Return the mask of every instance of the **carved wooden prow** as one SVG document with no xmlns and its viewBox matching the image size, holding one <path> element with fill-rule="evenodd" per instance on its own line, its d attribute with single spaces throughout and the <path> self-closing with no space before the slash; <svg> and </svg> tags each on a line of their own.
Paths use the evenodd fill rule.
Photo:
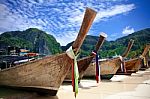
<svg viewBox="0 0 150 99">
<path fill-rule="evenodd" d="M 134 42 L 134 40 L 130 39 L 129 44 L 128 42 L 128 46 L 122 56 L 123 58 L 128 56 L 128 54 L 131 49 Z"/>
<path fill-rule="evenodd" d="M 79 68 L 78 66 L 79 70 L 79 79 L 82 79 L 83 76 L 85 71 L 89 66 L 91 62 L 95 56 L 95 54 L 94 56 L 92 52 L 90 55 L 91 56 L 86 57 L 82 59 L 78 60 L 78 64 Z M 97 44 L 95 46 L 95 51 L 93 52 L 97 53 L 99 49 L 103 44 L 103 42 L 106 40 L 104 39 L 108 36 L 104 33 L 101 33 L 98 41 L 97 40 Z"/>
<path fill-rule="evenodd" d="M 143 66 L 141 62 L 142 62 L 143 59 L 146 55 L 150 49 L 150 44 L 147 44 L 145 47 L 143 52 L 141 56 L 140 55 L 140 59 L 139 57 L 138 60 L 136 62 L 134 68 L 135 66 L 135 70 L 136 72 L 141 68 L 145 67 L 145 65 Z"/>
<path fill-rule="evenodd" d="M 100 35 L 96 45 L 95 46 L 95 50 L 93 50 L 97 53 L 99 49 L 100 49 L 104 42 L 107 36 L 108 35 L 102 32 Z M 91 56 L 93 55 L 92 53 Z"/>
<path fill-rule="evenodd" d="M 76 40 L 74 42 L 72 46 L 72 47 L 74 50 L 75 54 L 77 54 L 79 50 L 79 49 L 81 46 L 86 36 L 86 34 L 89 30 L 89 28 L 90 28 L 95 17 L 97 13 L 93 10 L 89 8 L 86 8 L 86 9 L 83 21 L 78 35 Z"/>
<path fill-rule="evenodd" d="M 98 41 L 95 47 L 95 52 L 98 52 L 99 48 L 100 49 L 104 42 L 107 36 L 107 34 L 103 33 L 101 33 Z"/>
<path fill-rule="evenodd" d="M 0 85 L 10 86 L 26 90 L 46 94 L 54 96 L 56 95 L 59 88 L 68 72 L 71 67 L 71 65 L 72 61 L 70 61 L 71 59 L 66 52 L 61 54 L 54 55 L 52 56 L 48 56 L 41 59 L 34 60 L 24 64 L 20 64 L 15 67 L 13 67 L 9 69 L 2 70 L 0 73 Z M 81 28 L 76 40 L 75 41 L 72 46 L 73 50 L 74 50 L 75 54 L 78 53 L 79 49 L 82 44 L 89 29 L 96 15 L 96 12 L 91 9 L 87 8 L 85 14 Z M 30 76 L 27 76 L 28 75 Z"/>
<path fill-rule="evenodd" d="M 147 44 L 146 47 L 145 47 L 143 52 L 141 56 L 144 57 L 145 57 L 147 53 L 150 49 L 150 44 Z"/>
</svg>

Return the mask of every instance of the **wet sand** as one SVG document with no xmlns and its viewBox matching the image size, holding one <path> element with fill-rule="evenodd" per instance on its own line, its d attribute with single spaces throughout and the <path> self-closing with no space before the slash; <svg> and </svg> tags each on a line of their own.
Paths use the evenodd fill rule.
<svg viewBox="0 0 150 99">
<path fill-rule="evenodd" d="M 120 75 L 116 75 L 110 80 L 101 81 L 98 85 L 95 80 L 85 80 L 87 79 L 82 80 L 80 84 L 79 85 L 79 92 L 76 98 L 77 99 L 128 99 L 150 99 L 150 68 L 144 71 L 140 71 L 131 75 L 131 76 Z M 15 97 L 12 96 L 4 99 L 14 99 L 12 98 L 19 99 L 57 99 L 75 99 L 74 94 L 72 91 L 72 87 L 71 85 L 63 84 L 60 88 L 57 94 L 57 96 L 41 96 L 37 95 L 34 93 L 27 93 L 23 94 L 23 97 L 19 96 L 15 96 Z M 0 97 L 0 99 L 3 99 L 1 96 Z"/>
</svg>

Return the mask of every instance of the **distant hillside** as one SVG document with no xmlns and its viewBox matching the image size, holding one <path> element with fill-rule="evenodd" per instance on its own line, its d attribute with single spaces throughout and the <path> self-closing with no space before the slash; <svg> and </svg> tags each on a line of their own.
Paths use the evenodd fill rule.
<svg viewBox="0 0 150 99">
<path fill-rule="evenodd" d="M 81 51 L 80 57 L 86 56 L 89 55 L 92 50 L 94 50 L 94 46 L 98 40 L 98 37 L 96 36 L 87 35 L 85 40 L 84 41 L 82 46 L 81 47 L 80 53 Z M 65 46 L 63 46 L 61 47 L 63 51 L 65 51 L 74 43 L 72 42 L 70 43 L 69 43 Z"/>
<path fill-rule="evenodd" d="M 100 57 L 103 58 L 107 57 L 111 57 L 117 54 L 118 55 L 122 55 L 126 48 L 130 39 L 133 39 L 134 40 L 134 44 L 130 52 L 128 57 L 135 57 L 140 55 L 143 50 L 144 46 L 148 43 L 150 43 L 150 28 L 149 28 L 139 31 L 136 32 L 124 37 L 122 37 L 114 41 L 105 41 L 104 44 L 99 52 Z M 89 53 L 93 50 L 94 50 L 95 45 L 98 39 L 98 37 L 96 36 L 92 36 L 88 35 L 85 40 L 81 48 L 81 54 L 80 58 L 81 57 L 89 55 Z M 62 49 L 65 50 L 73 43 L 70 43 L 66 46 L 62 46 Z"/>
<path fill-rule="evenodd" d="M 72 42 L 66 45 L 68 46 L 63 46 L 61 47 L 60 45 L 53 36 L 48 34 L 43 31 L 39 30 L 35 28 L 30 28 L 24 31 L 16 31 L 6 32 L 0 35 L 0 49 L 5 48 L 8 46 L 15 46 L 21 48 L 26 48 L 33 52 L 39 52 L 39 53 L 48 55 L 49 54 L 54 54 L 62 52 L 62 50 L 64 51 L 69 48 L 72 44 L 74 42 Z M 102 47 L 99 52 L 100 57 L 103 58 L 107 57 L 111 57 L 117 54 L 117 55 L 121 55 L 124 51 L 130 39 L 132 39 L 135 41 L 133 46 L 129 54 L 129 57 L 135 57 L 140 55 L 144 47 L 147 43 L 150 43 L 150 28 L 146 28 L 148 29 L 141 30 L 124 37 L 122 37 L 114 41 L 105 41 L 103 46 Z M 88 56 L 94 48 L 98 40 L 98 37 L 96 36 L 92 36 L 88 35 L 85 40 L 81 48 L 81 52 L 80 57 Z"/>
<path fill-rule="evenodd" d="M 7 47 L 8 46 L 13 46 L 21 48 L 26 48 L 33 52 L 38 52 L 42 54 L 53 54 L 60 53 L 62 51 L 60 45 L 53 36 L 46 33 L 45 32 L 35 28 L 30 28 L 24 31 L 16 31 L 6 32 L 0 35 L 0 49 L 3 48 Z"/>
</svg>

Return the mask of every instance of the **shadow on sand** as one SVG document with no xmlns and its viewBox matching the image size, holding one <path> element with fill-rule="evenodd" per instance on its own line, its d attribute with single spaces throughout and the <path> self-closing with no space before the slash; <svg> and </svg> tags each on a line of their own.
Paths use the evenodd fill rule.
<svg viewBox="0 0 150 99">
<path fill-rule="evenodd" d="M 0 99 L 58 99 L 58 97 L 56 96 L 51 96 L 47 94 L 43 95 L 44 94 L 38 94 L 34 92 L 28 92 L 20 90 L 17 90 L 9 88 L 0 87 Z"/>
</svg>

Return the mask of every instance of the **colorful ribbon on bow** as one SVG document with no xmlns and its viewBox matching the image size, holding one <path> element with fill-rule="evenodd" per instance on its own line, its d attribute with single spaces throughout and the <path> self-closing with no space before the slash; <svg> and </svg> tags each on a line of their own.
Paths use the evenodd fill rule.
<svg viewBox="0 0 150 99">
<path fill-rule="evenodd" d="M 74 63 L 72 65 L 72 81 L 73 91 L 75 94 L 75 98 L 78 93 L 78 83 L 79 75 L 77 63 L 77 58 L 79 54 L 75 55 L 74 50 L 73 52 L 72 47 L 70 47 L 66 52 L 69 57 L 74 60 Z"/>
<path fill-rule="evenodd" d="M 95 55 L 96 63 L 96 80 L 98 84 L 100 80 L 100 69 L 98 60 L 98 56 L 97 52 L 94 51 L 91 53 Z"/>
</svg>

